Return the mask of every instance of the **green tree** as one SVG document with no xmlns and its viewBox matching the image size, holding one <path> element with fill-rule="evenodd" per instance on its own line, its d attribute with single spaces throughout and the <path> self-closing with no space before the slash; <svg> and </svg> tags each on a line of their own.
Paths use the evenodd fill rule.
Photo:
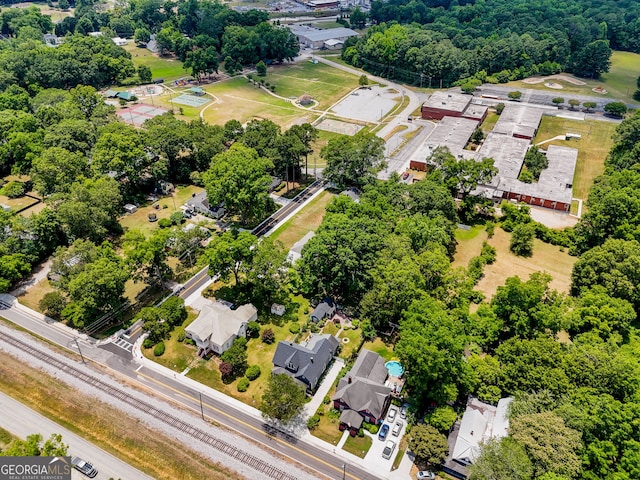
<svg viewBox="0 0 640 480">
<path fill-rule="evenodd" d="M 278 374 L 270 376 L 265 392 L 262 397 L 260 408 L 263 416 L 268 419 L 288 424 L 301 413 L 306 402 L 306 396 L 304 390 L 289 376 L 285 374 Z"/>
<path fill-rule="evenodd" d="M 610 59 L 612 52 L 608 40 L 597 40 L 587 44 L 584 48 L 575 53 L 572 58 L 573 60 L 572 71 L 578 76 L 590 78 L 597 78 L 603 73 L 608 72 L 611 65 Z"/>
<path fill-rule="evenodd" d="M 622 102 L 610 102 L 605 105 L 604 110 L 607 113 L 615 117 L 622 118 L 626 114 L 627 110 L 627 105 Z"/>
<path fill-rule="evenodd" d="M 369 85 L 369 80 L 366 74 L 362 74 L 359 78 L 359 85 L 361 86 L 365 86 Z"/>
<path fill-rule="evenodd" d="M 246 262 L 243 266 L 246 278 L 251 287 L 251 293 L 252 303 L 268 307 L 276 300 L 281 300 L 284 294 L 284 289 L 288 282 L 289 278 L 288 271 L 287 252 L 280 241 L 275 241 L 270 237 L 262 239 L 255 248 L 250 262 Z"/>
<path fill-rule="evenodd" d="M 575 99 L 569 99 L 568 102 L 570 106 L 571 110 L 573 110 L 580 105 L 580 101 Z"/>
<path fill-rule="evenodd" d="M 400 325 L 400 338 L 394 350 L 403 365 L 412 365 L 411 369 L 406 373 L 407 381 L 406 386 L 420 399 L 428 398 L 442 403 L 455 400 L 467 387 L 463 382 L 467 374 L 467 367 L 463 359 L 465 337 L 460 325 L 445 308 L 435 300 L 426 296 L 413 302 L 408 308 Z"/>
<path fill-rule="evenodd" d="M 58 5 L 59 8 L 63 11 L 67 11 L 70 7 L 70 5 L 69 0 L 59 0 Z"/>
<path fill-rule="evenodd" d="M 232 366 L 232 372 L 236 377 L 243 375 L 247 368 L 247 349 L 246 345 L 247 341 L 246 338 L 238 337 L 234 341 L 231 347 L 221 354 L 221 360 L 228 363 Z"/>
<path fill-rule="evenodd" d="M 141 281 L 150 284 L 162 284 L 163 280 L 171 274 L 171 270 L 165 263 L 168 253 L 166 247 L 167 241 L 169 234 L 164 230 L 156 230 L 148 240 L 140 230 L 130 230 L 125 234 L 123 246 L 127 263 L 132 273 L 132 278 L 137 281 Z"/>
<path fill-rule="evenodd" d="M 580 432 L 566 426 L 562 418 L 551 412 L 545 412 L 529 415 L 523 415 L 510 420 L 510 434 L 512 438 L 523 446 L 532 462 L 535 478 L 548 473 L 553 473 L 570 478 L 577 478 L 580 474 L 582 469 L 579 455 L 582 445 Z"/>
<path fill-rule="evenodd" d="M 419 424 L 412 427 L 409 434 L 410 436 L 408 444 L 409 448 L 419 461 L 425 462 L 430 465 L 437 466 L 441 464 L 445 459 L 447 455 L 448 449 L 447 439 L 445 435 L 441 433 L 431 425 Z"/>
<path fill-rule="evenodd" d="M 268 194 L 268 188 L 271 182 L 271 178 L 267 171 L 273 168 L 273 163 L 267 159 L 259 157 L 255 150 L 235 143 L 228 151 L 218 154 L 213 158 L 211 167 L 203 176 L 205 186 L 209 200 L 214 206 L 224 203 L 226 210 L 233 214 L 239 214 L 241 218 L 241 224 L 245 226 L 249 219 L 260 218 L 271 209 L 272 201 Z"/>
<path fill-rule="evenodd" d="M 590 110 L 596 108 L 597 104 L 596 102 L 588 101 L 582 103 L 583 107 L 585 108 L 587 113 L 590 113 Z"/>
<path fill-rule="evenodd" d="M 454 424 L 458 418 L 456 413 L 451 406 L 443 406 L 435 409 L 430 415 L 428 419 L 429 424 L 435 428 L 439 431 L 446 435 Z"/>
<path fill-rule="evenodd" d="M 140 65 L 137 72 L 140 83 L 145 84 L 151 83 L 153 77 L 152 76 L 152 72 L 150 68 L 146 65 Z"/>
<path fill-rule="evenodd" d="M 143 27 L 139 28 L 136 28 L 134 34 L 134 39 L 135 43 L 139 46 L 145 45 L 150 41 L 150 37 L 151 33 L 150 32 L 147 28 Z"/>
<path fill-rule="evenodd" d="M 521 98 L 522 94 L 522 92 L 518 91 L 513 91 L 508 93 L 508 98 L 511 100 L 518 100 Z"/>
<path fill-rule="evenodd" d="M 261 77 L 265 77 L 267 73 L 267 67 L 264 61 L 260 60 L 256 65 L 256 70 L 259 76 Z"/>
<path fill-rule="evenodd" d="M 212 274 L 219 274 L 223 281 L 227 281 L 231 273 L 233 273 L 236 285 L 241 285 L 240 272 L 245 269 L 247 265 L 251 264 L 254 253 L 253 248 L 257 240 L 255 236 L 246 231 L 235 234 L 231 231 L 227 231 L 208 245 L 205 254 L 209 262 L 209 267 Z"/>
<path fill-rule="evenodd" d="M 514 229 L 511 236 L 509 248 L 512 253 L 519 256 L 529 257 L 532 255 L 533 251 L 535 232 L 533 225 L 529 224 L 519 224 Z"/>
<path fill-rule="evenodd" d="M 18 439 L 12 441 L 4 450 L 0 452 L 1 456 L 66 456 L 68 451 L 68 446 L 62 442 L 62 436 L 59 434 L 52 434 L 42 445 L 43 437 L 39 434 L 32 434 L 27 436 L 26 440 Z"/>
<path fill-rule="evenodd" d="M 32 165 L 31 174 L 35 189 L 45 197 L 55 193 L 67 192 L 73 183 L 87 174 L 88 168 L 88 162 L 85 156 L 80 153 L 73 153 L 60 147 L 51 147 L 46 150 L 38 157 L 33 160 Z"/>
<path fill-rule="evenodd" d="M 552 103 L 559 107 L 565 102 L 565 99 L 561 97 L 556 97 L 552 99 Z"/>
<path fill-rule="evenodd" d="M 384 158 L 384 141 L 373 134 L 360 132 L 353 137 L 343 136 L 330 139 L 328 143 L 321 151 L 321 156 L 327 161 L 327 166 L 323 172 L 324 178 L 334 183 L 340 188 L 356 187 L 361 188 L 374 180 L 377 172 L 385 165 Z"/>
<path fill-rule="evenodd" d="M 190 69 L 192 75 L 199 80 L 202 74 L 211 74 L 218 71 L 219 66 L 217 50 L 212 46 L 205 48 L 198 48 L 187 53 L 183 68 Z"/>
<path fill-rule="evenodd" d="M 360 9 L 360 7 L 356 7 L 351 13 L 349 18 L 349 22 L 353 27 L 361 29 L 365 27 L 366 22 L 367 18 L 367 14 Z"/>
<path fill-rule="evenodd" d="M 509 437 L 505 437 L 500 439 L 492 439 L 482 445 L 480 455 L 474 461 L 470 468 L 469 480 L 531 480 L 533 477 L 533 467 L 524 448 L 520 444 Z"/>
<path fill-rule="evenodd" d="M 538 180 L 542 171 L 548 167 L 548 160 L 546 155 L 542 153 L 538 147 L 534 145 L 530 148 L 528 150 L 525 155 L 524 163 L 527 168 L 532 174 L 536 181 Z"/>
</svg>

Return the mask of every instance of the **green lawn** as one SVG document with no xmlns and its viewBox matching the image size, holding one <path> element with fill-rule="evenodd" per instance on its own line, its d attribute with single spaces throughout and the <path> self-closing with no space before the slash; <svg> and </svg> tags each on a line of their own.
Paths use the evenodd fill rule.
<svg viewBox="0 0 640 480">
<path fill-rule="evenodd" d="M 128 229 L 136 229 L 142 231 L 147 237 L 151 235 L 153 231 L 159 228 L 158 222 L 148 222 L 148 213 L 155 213 L 158 219 L 169 218 L 174 211 L 179 210 L 180 206 L 188 200 L 193 194 L 203 191 L 202 187 L 190 186 L 178 186 L 173 196 L 161 197 L 157 202 L 161 207 L 158 209 L 153 208 L 150 203 L 146 205 L 142 205 L 132 214 L 128 214 L 121 217 L 119 221 L 123 228 Z"/>
<path fill-rule="evenodd" d="M 361 338 L 361 331 L 358 327 L 358 329 L 354 329 L 344 330 L 340 333 L 339 337 L 341 340 L 342 347 L 339 356 L 344 359 L 348 359 L 355 353 L 357 349 L 360 344 Z M 349 342 L 345 343 L 342 339 L 348 338 Z"/>
<path fill-rule="evenodd" d="M 143 65 L 148 66 L 151 70 L 153 78 L 163 78 L 167 83 L 181 77 L 187 76 L 188 72 L 183 69 L 183 65 L 181 61 L 175 58 L 169 57 L 160 57 L 156 54 L 154 54 L 145 48 L 137 47 L 132 40 L 123 48 L 131 54 L 133 62 L 136 67 Z"/>
<path fill-rule="evenodd" d="M 636 89 L 636 80 L 640 74 L 640 54 L 616 51 L 612 53 L 611 62 L 611 67 L 608 73 L 604 74 L 598 79 L 578 79 L 585 82 L 587 85 L 577 85 L 558 79 L 553 79 L 554 83 L 560 84 L 563 88 L 560 90 L 551 90 L 542 83 L 534 84 L 528 84 L 521 81 L 510 82 L 506 85 L 518 88 L 528 88 L 556 92 L 557 96 L 565 99 L 565 104 L 571 98 L 571 94 L 576 94 L 598 96 L 610 99 L 618 99 L 627 102 L 639 103 L 632 99 L 633 94 Z M 592 88 L 597 86 L 601 86 L 605 88 L 608 93 L 604 94 L 593 93 Z"/>
<path fill-rule="evenodd" d="M 591 120 L 580 121 L 548 116 L 544 115 L 542 119 L 538 132 L 535 138 L 534 144 L 559 135 L 563 135 L 568 132 L 582 134 L 581 139 L 563 140 L 554 140 L 544 144 L 542 148 L 551 144 L 575 148 L 579 150 L 573 185 L 573 197 L 585 200 L 594 179 L 604 171 L 604 162 L 613 143 L 612 136 L 617 125 L 617 123 Z"/>
<path fill-rule="evenodd" d="M 311 145 L 312 151 L 308 158 L 308 166 L 310 170 L 314 168 L 322 168 L 326 167 L 326 161 L 321 156 L 321 152 L 322 148 L 328 144 L 329 140 L 343 136 L 342 134 L 323 130 L 318 130 L 318 137 L 316 141 Z"/>
<path fill-rule="evenodd" d="M 309 61 L 275 66 L 269 68 L 265 80 L 276 86 L 276 93 L 286 98 L 297 98 L 304 94 L 310 95 L 319 102 L 317 109 L 323 110 L 328 108 L 352 90 L 358 86 L 358 77 L 351 74 L 322 63 L 313 64 Z"/>
<path fill-rule="evenodd" d="M 204 119 L 207 123 L 222 125 L 233 118 L 243 124 L 253 119 L 269 119 L 286 128 L 296 123 L 313 122 L 318 115 L 311 112 L 307 112 L 294 106 L 289 102 L 273 96 L 252 85 L 243 77 L 237 77 L 229 80 L 204 87 L 206 91 L 214 95 L 219 100 L 212 105 L 208 106 L 204 112 Z M 275 93 L 282 94 L 277 89 Z"/>
<path fill-rule="evenodd" d="M 298 213 L 275 231 L 272 238 L 281 242 L 286 249 L 290 249 L 294 244 L 310 231 L 316 229 L 321 223 L 326 211 L 326 207 L 335 195 L 327 191 L 324 191 L 308 204 Z"/>
<path fill-rule="evenodd" d="M 352 437 L 349 435 L 342 449 L 357 456 L 361 458 L 365 457 L 372 444 L 372 438 L 366 435 L 362 437 Z"/>
<path fill-rule="evenodd" d="M 372 341 L 365 342 L 362 348 L 370 350 L 377 353 L 381 356 L 387 361 L 394 359 L 393 344 L 389 344 L 384 341 L 379 337 L 378 337 Z"/>
<path fill-rule="evenodd" d="M 499 115 L 493 111 L 489 111 L 485 119 L 480 128 L 486 134 L 490 133 L 493 129 L 499 117 Z"/>
</svg>

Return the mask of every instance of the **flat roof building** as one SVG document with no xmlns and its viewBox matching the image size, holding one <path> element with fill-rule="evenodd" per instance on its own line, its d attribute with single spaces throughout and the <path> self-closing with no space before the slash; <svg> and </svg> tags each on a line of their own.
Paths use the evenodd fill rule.
<svg viewBox="0 0 640 480">
<path fill-rule="evenodd" d="M 354 36 L 358 36 L 358 33 L 351 29 L 342 27 L 327 29 L 319 29 L 302 25 L 292 25 L 288 27 L 296 37 L 301 46 L 311 47 L 317 49 L 322 48 L 328 40 L 332 40 L 343 41 Z"/>
<path fill-rule="evenodd" d="M 452 117 L 446 116 L 440 121 L 424 143 L 415 153 L 410 163 L 410 168 L 417 170 L 424 171 L 428 160 L 431 156 L 436 148 L 440 146 L 446 146 L 456 158 L 475 158 L 475 152 L 468 150 L 464 150 L 472 134 L 480 122 L 461 117 Z"/>
<path fill-rule="evenodd" d="M 426 100 L 422 106 L 421 111 L 423 119 L 441 120 L 446 116 L 457 117 L 461 117 L 473 98 L 472 96 L 454 92 L 448 92 L 436 91 Z"/>
<path fill-rule="evenodd" d="M 505 107 L 492 131 L 495 133 L 500 133 L 511 136 L 530 140 L 534 138 L 541 120 L 543 114 L 545 110 L 529 106 L 513 104 L 508 104 Z"/>
<path fill-rule="evenodd" d="M 488 111 L 488 107 L 486 106 L 474 104 L 473 103 L 468 105 L 463 114 L 463 117 L 471 120 L 475 120 L 479 122 L 483 122 L 487 115 Z"/>
</svg>

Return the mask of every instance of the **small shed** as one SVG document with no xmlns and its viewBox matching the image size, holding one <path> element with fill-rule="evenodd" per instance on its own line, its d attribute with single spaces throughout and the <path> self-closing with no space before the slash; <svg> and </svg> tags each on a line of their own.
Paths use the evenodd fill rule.
<svg viewBox="0 0 640 480">
<path fill-rule="evenodd" d="M 135 213 L 137 210 L 137 206 L 133 204 L 125 204 L 123 208 L 129 214 Z"/>
<path fill-rule="evenodd" d="M 283 305 L 275 303 L 271 305 L 271 313 L 278 316 L 283 316 L 286 310 L 284 305 Z"/>
<path fill-rule="evenodd" d="M 200 87 L 192 87 L 188 89 L 189 93 L 198 96 L 202 96 L 205 94 L 204 90 Z"/>
<path fill-rule="evenodd" d="M 127 101 L 131 101 L 132 100 L 134 96 L 131 92 L 125 91 L 121 92 L 118 92 L 116 95 L 117 98 Z"/>
<path fill-rule="evenodd" d="M 326 318 L 331 318 L 335 312 L 337 308 L 335 303 L 330 297 L 325 297 L 316 307 L 311 314 L 311 320 L 314 322 L 318 322 Z"/>
<path fill-rule="evenodd" d="M 106 90 L 105 95 L 107 98 L 115 98 L 117 97 L 119 92 L 111 89 L 107 89 L 109 90 Z"/>
</svg>

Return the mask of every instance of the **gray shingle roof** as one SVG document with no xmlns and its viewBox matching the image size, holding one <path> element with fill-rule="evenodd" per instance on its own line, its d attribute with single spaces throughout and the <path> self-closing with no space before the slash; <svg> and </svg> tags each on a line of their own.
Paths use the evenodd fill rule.
<svg viewBox="0 0 640 480">
<path fill-rule="evenodd" d="M 372 351 L 363 348 L 354 365 L 347 376 L 357 377 L 370 380 L 380 384 L 384 383 L 388 375 L 388 371 L 385 366 L 385 360 L 378 354 Z"/>
<path fill-rule="evenodd" d="M 285 373 L 306 383 L 312 391 L 315 389 L 321 377 L 334 355 L 339 345 L 338 339 L 330 335 L 314 335 L 309 342 L 309 348 L 289 342 L 279 342 L 273 357 L 274 373 Z"/>
<path fill-rule="evenodd" d="M 325 297 L 318 305 L 313 311 L 311 315 L 311 319 L 315 321 L 321 320 L 329 316 L 332 316 L 336 309 L 335 303 L 331 298 Z"/>
</svg>

